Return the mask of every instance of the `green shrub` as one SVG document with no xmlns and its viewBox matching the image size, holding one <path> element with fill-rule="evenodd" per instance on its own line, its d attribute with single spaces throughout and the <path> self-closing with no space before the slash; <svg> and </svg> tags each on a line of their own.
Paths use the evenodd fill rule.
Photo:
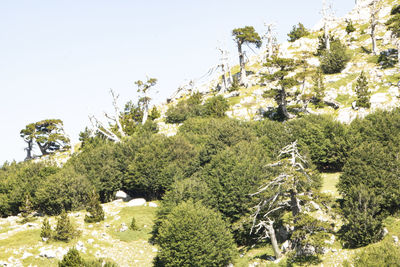
<svg viewBox="0 0 400 267">
<path fill-rule="evenodd" d="M 231 262 L 235 255 L 235 248 L 232 236 L 227 225 L 218 213 L 199 204 L 188 202 L 184 202 L 174 208 L 160 227 L 157 242 L 160 246 L 160 250 L 155 261 L 156 266 L 200 266 L 226 266 Z"/>
<path fill-rule="evenodd" d="M 202 95 L 199 93 L 193 93 L 187 100 L 183 100 L 179 101 L 176 105 L 169 108 L 166 113 L 166 122 L 169 123 L 181 123 L 191 117 L 202 116 L 203 112 L 203 106 L 201 105 L 202 101 Z"/>
<path fill-rule="evenodd" d="M 89 214 L 90 215 L 85 215 L 85 219 L 83 220 L 87 223 L 90 223 L 99 222 L 104 220 L 104 211 L 100 203 L 98 194 L 93 190 L 91 194 L 89 196 L 89 201 L 86 209 Z"/>
<path fill-rule="evenodd" d="M 70 248 L 68 252 L 58 264 L 59 267 L 81 267 L 85 266 L 84 263 L 85 263 L 83 259 L 80 255 L 78 250 L 76 248 L 72 247 L 73 248 Z"/>
<path fill-rule="evenodd" d="M 382 223 L 382 218 L 379 205 L 381 201 L 367 186 L 361 184 L 359 185 L 350 187 L 347 191 L 345 196 L 342 210 L 345 223 L 340 230 L 340 235 L 346 247 L 356 248 L 370 244 L 379 241 L 382 237 L 383 224 Z"/>
<path fill-rule="evenodd" d="M 302 23 L 298 23 L 298 25 L 293 26 L 292 30 L 291 31 L 288 35 L 289 39 L 288 41 L 291 42 L 293 42 L 305 36 L 309 35 L 309 31 L 306 29 Z"/>
<path fill-rule="evenodd" d="M 70 221 L 68 215 L 64 210 L 59 217 L 57 219 L 57 224 L 54 235 L 54 239 L 61 241 L 68 242 L 72 239 L 79 235 L 79 234 Z"/>
<path fill-rule="evenodd" d="M 129 228 L 134 231 L 138 230 L 138 227 L 136 223 L 136 220 L 133 216 L 130 224 L 130 227 Z"/>
<path fill-rule="evenodd" d="M 43 224 L 42 224 L 40 237 L 48 240 L 49 239 L 52 237 L 52 230 L 48 219 L 47 217 L 43 220 Z"/>
<path fill-rule="evenodd" d="M 356 28 L 354 26 L 352 21 L 350 20 L 346 20 L 347 24 L 346 26 L 346 30 L 347 34 L 349 34 L 356 31 Z"/>
<path fill-rule="evenodd" d="M 340 41 L 334 41 L 336 42 L 331 42 L 330 46 L 330 50 L 324 50 L 321 54 L 320 56 L 321 68 L 324 74 L 332 74 L 339 73 L 345 68 L 347 64 L 350 59 L 350 55 L 348 54 L 346 46 L 340 43 Z"/>
<path fill-rule="evenodd" d="M 357 253 L 353 262 L 354 266 L 361 267 L 369 267 L 382 266 L 389 267 L 400 266 L 400 248 L 391 243 L 385 242 L 377 246 L 372 246 Z"/>
<path fill-rule="evenodd" d="M 360 76 L 358 77 L 356 85 L 355 90 L 357 96 L 356 105 L 359 107 L 370 108 L 371 105 L 370 100 L 370 94 L 368 86 L 368 82 L 364 72 L 361 72 Z"/>
<path fill-rule="evenodd" d="M 395 66 L 398 62 L 398 50 L 396 49 L 390 49 L 380 52 L 380 54 L 378 60 L 378 64 L 384 68 L 391 68 Z"/>
<path fill-rule="evenodd" d="M 223 96 L 219 95 L 220 96 L 215 96 L 208 99 L 206 101 L 204 104 L 204 114 L 205 116 L 214 117 L 223 117 L 225 116 L 225 112 L 229 109 L 229 105 L 228 102 Z"/>
</svg>

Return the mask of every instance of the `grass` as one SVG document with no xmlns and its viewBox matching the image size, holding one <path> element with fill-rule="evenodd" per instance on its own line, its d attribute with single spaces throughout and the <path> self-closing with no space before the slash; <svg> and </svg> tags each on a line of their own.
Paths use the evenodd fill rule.
<svg viewBox="0 0 400 267">
<path fill-rule="evenodd" d="M 110 227 L 109 233 L 113 238 L 118 239 L 122 241 L 127 242 L 142 240 L 147 240 L 151 237 L 151 233 L 154 222 L 156 209 L 154 208 L 145 207 L 141 206 L 141 207 L 124 207 L 118 215 L 122 218 L 116 221 L 113 221 L 114 227 Z M 129 227 L 131 223 L 132 217 L 135 217 L 136 223 L 138 230 L 134 231 L 130 229 L 121 233 L 119 230 L 123 222 Z"/>
<path fill-rule="evenodd" d="M 338 198 L 340 197 L 340 195 L 337 190 L 336 185 L 338 184 L 341 173 L 322 173 L 322 179 L 323 179 L 321 191 L 324 192 L 331 194 L 333 197 Z"/>
<path fill-rule="evenodd" d="M 351 106 L 351 103 L 356 100 L 356 97 L 355 96 L 351 96 L 347 94 L 341 94 L 337 96 L 336 101 L 337 101 L 342 104 L 346 107 L 347 106 Z"/>
<path fill-rule="evenodd" d="M 254 248 L 249 248 L 251 249 L 244 251 L 239 252 L 242 256 L 243 257 L 237 257 L 234 262 L 234 266 L 237 267 L 248 267 L 250 263 L 258 262 L 260 264 L 256 266 L 286 266 L 286 259 L 282 259 L 280 263 L 277 264 L 270 260 L 273 255 L 274 255 L 271 244 L 264 244 L 261 246 L 257 246 Z"/>
</svg>

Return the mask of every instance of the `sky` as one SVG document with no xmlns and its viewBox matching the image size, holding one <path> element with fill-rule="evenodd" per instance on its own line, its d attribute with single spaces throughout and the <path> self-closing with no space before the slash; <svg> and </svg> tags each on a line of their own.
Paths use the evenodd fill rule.
<svg viewBox="0 0 400 267">
<path fill-rule="evenodd" d="M 238 64 L 237 53 L 231 34 L 232 29 L 248 25 L 253 26 L 262 35 L 265 31 L 264 23 L 275 23 L 279 42 L 284 42 L 293 25 L 301 22 L 310 29 L 320 20 L 321 0 L 196 0 L 54 0 L 0 0 L 0 166 L 4 161 L 23 160 L 26 154 L 24 150 L 26 146 L 19 133 L 27 124 L 45 119 L 61 119 L 64 123 L 64 129 L 75 144 L 78 140 L 79 132 L 89 125 L 88 115 L 93 114 L 101 118 L 103 110 L 112 112 L 110 87 L 120 95 L 119 102 L 121 107 L 129 100 L 138 101 L 134 81 L 154 77 L 159 79 L 153 99 L 153 103 L 161 103 L 177 89 L 185 80 L 194 79 L 206 73 L 210 67 L 218 63 L 219 55 L 216 46 L 222 46 L 229 51 L 232 62 Z M 333 0 L 333 8 L 337 16 L 342 16 L 353 8 L 355 1 L 343 0 Z"/>
</svg>

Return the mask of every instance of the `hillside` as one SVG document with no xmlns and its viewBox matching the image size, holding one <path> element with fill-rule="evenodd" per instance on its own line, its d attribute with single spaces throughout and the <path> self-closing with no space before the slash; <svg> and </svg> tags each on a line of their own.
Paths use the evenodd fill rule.
<svg viewBox="0 0 400 267">
<path fill-rule="evenodd" d="M 97 129 L 86 128 L 80 135 L 81 143 L 71 148 L 21 162 L 6 162 L 0 169 L 0 266 L 61 266 L 64 261 L 76 262 L 70 266 L 100 267 L 131 266 L 224 266 L 234 267 L 281 266 L 400 266 L 400 156 L 400 95 L 398 62 L 381 61 L 386 52 L 397 58 L 395 41 L 385 25 L 396 5 L 400 16 L 400 0 L 381 0 L 375 16 L 376 26 L 377 55 L 372 54 L 370 0 L 358 0 L 355 8 L 344 17 L 329 19 L 329 37 L 331 48 L 326 46 L 322 21 L 296 40 L 274 45 L 274 54 L 270 55 L 265 45 L 246 62 L 246 78 L 241 82 L 240 64 L 231 68 L 232 80 L 227 88 L 223 88 L 223 77 L 219 74 L 203 85 L 178 91 L 169 101 L 149 111 L 146 92 L 157 80 L 137 81 L 138 87 L 144 95 L 136 106 L 131 100 L 121 112 L 114 97 L 115 117 L 108 115 L 109 125 L 97 124 Z M 339 71 L 324 71 L 324 61 L 336 48 L 347 61 Z M 65 213 L 71 222 L 60 220 Z M 73 259 L 74 247 L 79 252 Z M 46 229 L 47 218 L 51 227 Z"/>
</svg>

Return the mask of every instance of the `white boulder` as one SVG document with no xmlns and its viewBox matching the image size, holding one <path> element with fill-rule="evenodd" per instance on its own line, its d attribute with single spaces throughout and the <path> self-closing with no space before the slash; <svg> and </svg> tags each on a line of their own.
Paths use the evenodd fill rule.
<svg viewBox="0 0 400 267">
<path fill-rule="evenodd" d="M 126 193 L 123 191 L 119 190 L 118 192 L 117 190 L 115 197 L 116 199 L 120 199 L 126 201 L 130 199 L 130 196 Z"/>
<path fill-rule="evenodd" d="M 129 207 L 140 206 L 144 206 L 146 204 L 146 200 L 143 198 L 136 198 L 138 199 L 133 199 L 128 202 L 127 205 Z"/>
</svg>

